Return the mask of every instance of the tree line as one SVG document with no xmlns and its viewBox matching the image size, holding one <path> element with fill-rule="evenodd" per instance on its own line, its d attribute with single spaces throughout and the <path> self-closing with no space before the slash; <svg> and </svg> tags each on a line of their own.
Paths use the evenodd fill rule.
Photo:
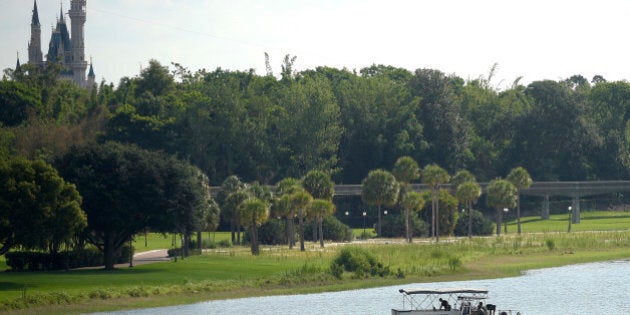
<svg viewBox="0 0 630 315">
<path fill-rule="evenodd" d="M 20 207 L 26 211 L 4 224 L 3 251 L 18 246 L 58 251 L 60 244 L 72 245 L 87 241 L 105 252 L 105 265 L 113 268 L 112 253 L 142 229 L 181 233 L 186 244 L 192 233 L 217 226 L 220 209 L 240 242 L 240 226 L 248 227 L 253 254 L 258 252 L 257 228 L 269 218 L 284 218 L 288 245 L 294 246 L 297 233 L 303 250 L 304 231 L 294 232 L 294 217 L 302 230 L 306 219 L 318 223 L 323 247 L 322 221 L 335 209 L 328 183 L 363 183 L 362 202 L 379 207 L 377 233 L 381 235 L 381 206 L 395 204 L 405 211 L 405 237 L 411 241 L 414 215 L 430 201 L 431 210 L 420 213 L 429 224 L 432 237 L 451 233 L 457 223 L 457 200 L 467 207 L 469 220 L 473 220 L 472 205 L 480 195 L 476 180 L 489 181 L 487 204 L 496 210 L 497 235 L 500 231 L 502 207 L 518 207 L 518 190 L 532 180 L 582 180 L 627 178 L 630 161 L 630 110 L 630 84 L 624 81 L 610 82 L 599 76 L 590 81 L 578 75 L 559 81 L 544 80 L 521 85 L 519 80 L 503 91 L 491 85 L 493 72 L 470 81 L 432 69 L 407 70 L 378 64 L 356 71 L 324 67 L 298 72 L 293 71 L 294 58 L 285 57 L 280 75 L 250 71 L 200 70 L 193 73 L 177 63 L 168 67 L 154 60 L 134 78 L 124 77 L 116 86 L 103 82 L 88 91 L 58 78 L 56 68 L 50 66 L 41 72 L 27 64 L 18 69 L 6 69 L 0 85 L 0 156 L 7 201 L 22 200 L 17 195 L 33 199 L 30 204 L 2 204 L 2 209 L 10 219 Z M 38 223 L 49 227 L 56 219 L 53 209 L 74 213 L 70 233 L 58 235 L 20 231 L 18 221 L 25 220 L 34 207 L 47 210 Z M 407 186 L 419 176 L 431 187 L 430 196 L 415 195 Z M 222 194 L 216 202 L 209 197 L 209 186 L 222 183 Z M 65 198 L 40 199 L 42 186 Z M 515 179 L 499 180 L 502 174 L 519 169 L 524 171 Z M 458 182 L 451 194 L 440 189 L 441 183 Z M 38 179 L 20 178 L 23 174 L 52 174 Z M 54 185 L 40 185 L 56 177 Z M 273 193 L 265 185 L 277 185 Z M 421 173 L 417 165 L 425 165 Z"/>
<path fill-rule="evenodd" d="M 517 166 L 526 168 L 537 181 L 627 179 L 630 160 L 630 131 L 628 127 L 630 96 L 630 84 L 624 81 L 608 82 L 598 75 L 590 81 L 579 75 L 558 81 L 544 80 L 522 85 L 517 79 L 510 88 L 498 89 L 492 85 L 492 71 L 485 77 L 467 80 L 432 69 L 407 70 L 377 64 L 357 71 L 324 67 L 298 72 L 293 71 L 294 58 L 285 58 L 281 75 L 258 75 L 254 71 L 200 70 L 193 73 L 177 63 L 167 67 L 153 60 L 135 77 L 121 79 L 117 86 L 103 82 L 97 89 L 85 91 L 45 73 L 35 76 L 8 70 L 0 84 L 1 123 L 0 145 L 5 154 L 17 154 L 31 158 L 61 155 L 74 144 L 107 140 L 134 144 L 144 149 L 172 154 L 200 168 L 215 186 L 233 174 L 245 181 L 271 185 L 286 177 L 300 178 L 312 169 L 329 170 L 335 183 L 359 183 L 370 170 L 391 168 L 399 156 L 410 156 L 422 165 L 438 164 L 451 173 L 465 169 L 475 174 L 480 181 L 489 181 Z"/>
</svg>

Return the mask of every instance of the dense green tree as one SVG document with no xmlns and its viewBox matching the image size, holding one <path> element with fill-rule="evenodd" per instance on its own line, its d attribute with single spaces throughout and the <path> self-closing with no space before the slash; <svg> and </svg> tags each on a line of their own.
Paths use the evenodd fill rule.
<svg viewBox="0 0 630 315">
<path fill-rule="evenodd" d="M 502 218 L 503 208 L 513 208 L 516 206 L 518 191 L 516 187 L 509 181 L 502 179 L 494 179 L 488 183 L 486 190 L 486 202 L 488 206 L 495 209 L 496 213 L 496 231 L 497 237 L 501 232 Z"/>
<path fill-rule="evenodd" d="M 139 96 L 147 92 L 154 96 L 164 95 L 167 94 L 174 89 L 175 84 L 174 79 L 167 66 L 163 66 L 156 60 L 149 60 L 149 66 L 141 71 L 140 75 L 137 80 L 135 92 L 136 96 Z"/>
<path fill-rule="evenodd" d="M 581 93 L 570 89 L 567 85 L 553 81 L 538 81 L 530 83 L 525 91 L 533 100 L 534 104 L 528 115 L 521 120 L 519 130 L 515 137 L 516 145 L 511 157 L 514 164 L 521 165 L 530 171 L 533 177 L 543 180 L 576 180 L 580 178 L 586 179 L 591 177 L 588 155 L 591 150 L 596 150 L 601 144 L 601 140 L 590 117 L 586 116 L 585 99 Z"/>
<path fill-rule="evenodd" d="M 288 176 L 302 177 L 308 170 L 317 169 L 333 170 L 333 173 L 338 167 L 338 159 L 337 154 L 339 147 L 339 140 L 343 131 L 339 121 L 340 113 L 339 106 L 336 102 L 328 81 L 318 75 L 314 77 L 307 77 L 302 80 L 290 83 L 280 94 L 279 105 L 288 113 L 282 127 L 284 132 L 285 148 L 280 148 L 287 154 L 284 159 L 288 162 L 286 172 Z"/>
<path fill-rule="evenodd" d="M 592 161 L 594 170 L 598 175 L 599 178 L 614 179 L 622 179 L 627 177 L 628 172 L 626 167 L 623 166 L 627 164 L 627 158 L 630 154 L 627 143 L 625 140 L 625 133 L 627 132 L 626 123 L 630 118 L 630 83 L 621 81 L 615 82 L 604 82 L 596 83 L 590 91 L 588 99 L 590 105 L 588 109 L 588 116 L 592 118 L 595 124 L 598 128 L 603 139 L 601 150 L 593 150 L 590 155 L 590 161 Z"/>
<path fill-rule="evenodd" d="M 83 208 L 87 214 L 88 220 L 87 240 L 103 251 L 105 268 L 114 269 L 114 254 L 126 242 L 149 226 L 154 226 L 166 231 L 168 224 L 163 220 L 169 220 L 168 211 L 172 204 L 172 196 L 165 192 L 168 185 L 179 185 L 187 182 L 164 178 L 166 174 L 176 175 L 180 162 L 165 158 L 162 154 L 149 152 L 135 147 L 109 142 L 108 143 L 76 148 L 56 161 L 56 165 L 63 177 L 76 185 L 84 200 Z M 169 187 L 175 191 L 179 188 Z"/>
<path fill-rule="evenodd" d="M 519 235 L 521 234 L 521 222 L 520 217 L 521 213 L 520 208 L 521 203 L 520 202 L 520 194 L 521 190 L 529 188 L 532 184 L 532 179 L 526 169 L 522 167 L 517 167 L 512 169 L 506 178 L 510 182 L 516 187 L 517 191 L 517 226 L 518 226 L 517 230 Z"/>
<path fill-rule="evenodd" d="M 440 71 L 431 69 L 417 69 L 409 82 L 409 89 L 412 95 L 422 98 L 416 114 L 424 128 L 423 133 L 430 145 L 428 155 L 433 162 L 444 166 L 450 170 L 466 168 L 473 158 L 470 148 L 471 134 L 470 126 L 463 116 L 460 104 L 455 95 L 463 85 L 463 81 L 456 77 L 449 77 Z"/>
<path fill-rule="evenodd" d="M 14 247 L 19 246 L 29 249 L 39 249 L 56 254 L 64 244 L 69 247 L 73 237 L 80 232 L 87 224 L 86 215 L 81 208 L 82 199 L 75 186 L 64 181 L 50 164 L 40 160 L 32 161 L 21 158 L 14 158 L 7 160 L 0 160 L 0 223 L 0 254 L 4 254 Z"/>
<path fill-rule="evenodd" d="M 193 232 L 200 232 L 206 224 L 217 226 L 219 222 L 211 222 L 208 218 L 213 218 L 218 219 L 219 213 L 211 213 L 211 209 L 216 211 L 217 207 L 213 208 L 209 183 L 207 176 L 197 168 L 190 165 L 179 162 L 173 158 L 165 161 L 170 165 L 163 167 L 162 175 L 165 179 L 163 191 L 164 207 L 166 211 L 166 219 L 162 222 L 164 232 L 174 232 L 180 234 L 183 240 L 182 249 L 182 258 L 188 256 L 188 252 L 190 241 L 190 237 Z"/>
<path fill-rule="evenodd" d="M 396 204 L 398 197 L 400 186 L 395 177 L 390 172 L 380 169 L 378 170 L 374 170 L 369 172 L 367 177 L 362 181 L 361 196 L 362 201 L 368 205 L 377 206 L 378 216 L 377 229 L 377 233 L 380 238 L 381 235 L 381 226 L 382 222 L 381 217 L 381 206 L 392 206 Z"/>
<path fill-rule="evenodd" d="M 41 95 L 38 90 L 23 83 L 15 81 L 2 80 L 4 81 L 0 81 L 0 103 L 2 107 L 2 111 L 0 111 L 0 123 L 5 126 L 15 126 L 25 122 L 28 118 L 42 111 Z"/>
</svg>

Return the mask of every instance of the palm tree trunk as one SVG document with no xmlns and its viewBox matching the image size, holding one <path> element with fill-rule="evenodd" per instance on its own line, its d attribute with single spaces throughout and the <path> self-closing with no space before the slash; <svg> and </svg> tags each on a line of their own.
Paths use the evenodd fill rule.
<svg viewBox="0 0 630 315">
<path fill-rule="evenodd" d="M 440 219 L 439 216 L 439 189 L 438 191 L 438 196 L 436 199 L 436 223 L 435 221 L 436 227 L 436 242 L 439 242 L 439 223 Z"/>
<path fill-rule="evenodd" d="M 323 228 L 323 217 L 320 217 L 319 220 L 319 231 L 320 247 L 323 248 L 324 248 Z"/>
<path fill-rule="evenodd" d="M 292 218 L 288 221 L 290 222 L 290 226 L 289 245 L 289 249 L 292 249 L 295 245 L 295 226 L 294 218 Z"/>
<path fill-rule="evenodd" d="M 468 223 L 468 236 L 470 240 L 472 237 L 472 208 L 470 204 L 468 202 L 468 216 L 469 214 Z"/>
<path fill-rule="evenodd" d="M 378 216 L 377 231 L 378 237 L 380 237 L 382 236 L 381 231 L 381 209 L 381 205 L 379 205 L 378 208 Z"/>
<path fill-rule="evenodd" d="M 518 194 L 517 197 L 517 229 L 519 236 L 521 233 L 521 229 L 520 212 L 520 194 Z"/>
<path fill-rule="evenodd" d="M 500 208 L 497 208 L 497 225 L 496 232 L 497 236 L 500 236 L 501 232 L 502 218 L 502 213 Z"/>
<path fill-rule="evenodd" d="M 411 236 L 409 232 L 409 209 L 405 209 L 405 234 L 408 243 L 411 243 Z"/>
<path fill-rule="evenodd" d="M 304 223 L 302 210 L 300 210 L 299 219 L 299 225 L 300 243 L 300 251 L 305 251 L 304 236 L 303 223 Z"/>
<path fill-rule="evenodd" d="M 253 221 L 250 229 L 251 233 L 250 237 L 251 245 L 251 251 L 253 255 L 259 255 L 258 233 L 257 229 L 257 225 Z"/>
</svg>

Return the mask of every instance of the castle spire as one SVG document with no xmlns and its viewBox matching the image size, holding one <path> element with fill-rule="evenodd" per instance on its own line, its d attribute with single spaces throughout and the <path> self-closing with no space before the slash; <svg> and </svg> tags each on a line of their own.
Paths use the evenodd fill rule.
<svg viewBox="0 0 630 315">
<path fill-rule="evenodd" d="M 60 22 L 64 22 L 64 19 L 63 6 L 62 2 L 60 2 Z"/>
<path fill-rule="evenodd" d="M 34 0 L 34 3 L 31 27 L 31 37 L 28 46 L 28 62 L 36 66 L 41 67 L 43 64 L 43 57 L 41 47 L 41 27 L 38 14 L 37 4 L 36 0 Z"/>
<path fill-rule="evenodd" d="M 40 24 L 38 14 L 38 12 L 36 0 L 34 0 L 34 6 L 32 20 L 32 24 L 35 25 L 39 26 Z"/>
<path fill-rule="evenodd" d="M 20 71 L 21 65 L 20 66 L 19 55 L 19 50 L 17 53 L 17 61 L 15 71 L 17 71 L 15 72 Z"/>
</svg>

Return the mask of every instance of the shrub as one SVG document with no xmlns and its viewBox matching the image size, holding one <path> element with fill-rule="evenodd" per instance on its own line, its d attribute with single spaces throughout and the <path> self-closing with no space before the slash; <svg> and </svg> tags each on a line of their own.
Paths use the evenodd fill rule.
<svg viewBox="0 0 630 315">
<path fill-rule="evenodd" d="M 93 247 L 89 248 L 71 251 L 62 252 L 55 254 L 40 252 L 25 251 L 23 252 L 19 251 L 6 253 L 5 256 L 7 265 L 14 271 L 25 271 L 56 270 L 71 269 L 83 267 L 103 266 L 103 254 L 97 249 Z M 125 263 L 129 262 L 129 257 L 132 250 L 129 246 L 124 246 L 116 253 L 115 260 L 116 263 Z"/>
<path fill-rule="evenodd" d="M 338 242 L 345 242 L 352 241 L 353 237 L 353 233 L 351 228 L 344 224 L 335 217 L 333 216 L 325 216 L 322 227 L 323 229 L 324 239 L 333 241 Z M 314 239 L 313 233 L 308 233 L 312 231 L 315 225 L 315 222 L 311 220 L 306 224 L 304 229 L 305 233 L 305 240 L 312 241 L 316 241 L 319 239 Z"/>
<path fill-rule="evenodd" d="M 545 242 L 545 244 L 549 251 L 551 251 L 555 249 L 555 241 L 552 239 L 547 239 Z"/>
<path fill-rule="evenodd" d="M 405 223 L 404 212 L 400 215 L 388 215 L 383 217 L 382 222 L 382 237 L 405 237 Z M 414 214 L 410 215 L 413 228 L 413 237 L 425 237 L 429 235 L 429 225 L 424 221 Z"/>
<path fill-rule="evenodd" d="M 485 218 L 481 212 L 476 210 L 472 210 L 472 235 L 493 235 L 493 222 L 490 220 Z M 459 218 L 455 227 L 454 234 L 457 236 L 468 236 L 468 211 L 465 211 Z"/>
<path fill-rule="evenodd" d="M 385 267 L 382 263 L 378 262 L 376 258 L 368 250 L 361 248 L 348 246 L 341 249 L 331 264 L 330 270 L 334 277 L 341 278 L 339 270 L 351 272 L 354 272 L 356 277 L 377 276 L 383 277 L 390 274 L 389 267 Z"/>
<path fill-rule="evenodd" d="M 263 223 L 258 230 L 258 235 L 260 244 L 269 245 L 278 245 L 287 243 L 286 239 L 285 230 L 285 220 L 281 219 L 270 219 Z M 249 228 L 245 233 L 244 239 L 249 241 L 250 237 Z"/>
</svg>

